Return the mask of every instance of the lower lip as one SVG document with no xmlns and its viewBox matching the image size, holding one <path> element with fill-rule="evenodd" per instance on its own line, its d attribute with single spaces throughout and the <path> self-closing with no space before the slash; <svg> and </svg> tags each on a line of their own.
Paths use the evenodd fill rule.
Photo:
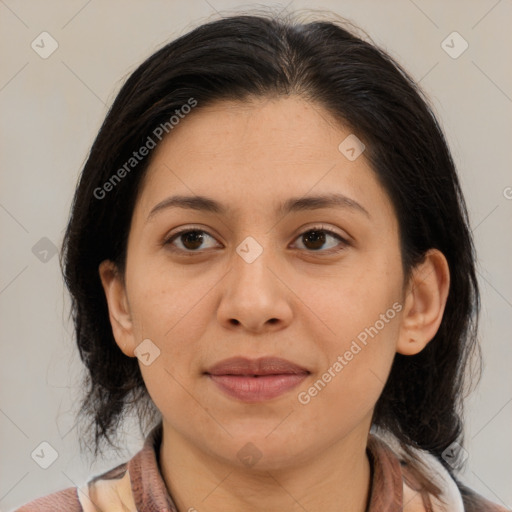
<svg viewBox="0 0 512 512">
<path fill-rule="evenodd" d="M 251 376 L 227 375 L 208 375 L 213 382 L 224 392 L 231 397 L 244 401 L 258 402 L 275 398 L 295 387 L 303 381 L 308 375 L 306 372 L 302 374 L 286 374 L 259 376 L 255 377 Z"/>
</svg>

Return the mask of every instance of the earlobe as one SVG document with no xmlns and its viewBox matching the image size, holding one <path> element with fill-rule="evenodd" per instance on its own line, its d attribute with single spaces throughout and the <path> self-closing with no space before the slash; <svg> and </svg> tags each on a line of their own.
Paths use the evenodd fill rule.
<svg viewBox="0 0 512 512">
<path fill-rule="evenodd" d="M 114 263 L 109 260 L 105 260 L 99 266 L 99 274 L 105 294 L 109 311 L 109 316 L 115 341 L 126 356 L 134 357 L 134 348 L 133 327 L 130 310 L 123 279 Z"/>
<path fill-rule="evenodd" d="M 441 323 L 448 296 L 450 281 L 449 267 L 445 257 L 438 249 L 430 249 L 425 255 L 424 259 L 412 271 L 407 287 L 399 338 L 397 344 L 397 352 L 404 355 L 413 355 L 421 352 L 432 339 L 438 330 Z"/>
</svg>

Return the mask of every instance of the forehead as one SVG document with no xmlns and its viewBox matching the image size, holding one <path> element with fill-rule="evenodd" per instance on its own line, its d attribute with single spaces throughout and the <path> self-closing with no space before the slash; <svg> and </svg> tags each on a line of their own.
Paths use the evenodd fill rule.
<svg viewBox="0 0 512 512">
<path fill-rule="evenodd" d="M 389 209 L 389 200 L 363 153 L 355 159 L 349 159 L 340 147 L 348 137 L 354 137 L 349 128 L 345 127 L 321 106 L 293 96 L 272 99 L 260 98 L 245 102 L 223 101 L 201 108 L 200 105 L 181 121 L 154 151 L 139 194 L 139 205 L 146 217 L 156 204 L 172 194 L 214 196 L 225 204 L 230 213 L 239 213 L 245 208 L 262 208 L 267 212 L 270 202 L 275 211 L 291 197 L 339 193 L 359 203 Z"/>
</svg>

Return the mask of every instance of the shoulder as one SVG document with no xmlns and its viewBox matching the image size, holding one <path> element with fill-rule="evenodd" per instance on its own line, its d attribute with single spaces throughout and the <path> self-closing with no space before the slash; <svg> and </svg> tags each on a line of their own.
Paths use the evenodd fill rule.
<svg viewBox="0 0 512 512">
<path fill-rule="evenodd" d="M 76 487 L 70 487 L 65 489 L 34 500 L 22 506 L 13 512 L 82 512 L 82 508 L 79 501 Z"/>
<path fill-rule="evenodd" d="M 380 433 L 379 435 L 369 434 L 368 447 L 377 466 L 383 466 L 375 475 L 375 491 L 381 494 L 394 495 L 397 503 L 409 512 L 418 512 L 442 510 L 472 512 L 511 512 L 507 508 L 488 500 L 460 482 L 435 456 L 428 452 L 422 450 L 410 449 L 410 453 L 403 450 L 399 443 L 390 434 Z M 383 509 L 375 507 L 375 511 Z M 387 479 L 389 484 L 385 485 Z"/>
<path fill-rule="evenodd" d="M 510 509 L 490 501 L 459 482 L 457 482 L 463 499 L 465 510 L 467 512 L 510 512 Z"/>
<path fill-rule="evenodd" d="M 14 510 L 13 512 L 85 512 L 82 505 L 84 498 L 85 488 L 70 487 L 42 497 L 38 498 Z M 123 463 L 93 478 L 84 486 L 86 487 L 92 482 L 119 479 L 126 473 L 127 463 Z M 82 500 L 80 499 L 79 492 L 82 496 Z"/>
<path fill-rule="evenodd" d="M 96 506 L 100 497 L 108 501 L 114 498 L 122 501 L 124 505 L 133 504 L 132 508 L 119 508 L 119 510 L 142 510 L 146 500 L 150 495 L 153 505 L 152 510 L 174 510 L 174 505 L 170 502 L 165 485 L 159 476 L 156 449 L 161 440 L 162 426 L 161 421 L 146 438 L 143 448 L 130 459 L 99 475 L 88 479 L 86 483 L 77 487 L 71 487 L 37 499 L 22 506 L 11 512 L 86 512 L 99 510 Z M 134 497 L 138 500 L 137 504 L 132 503 Z M 106 507 L 100 507 L 100 510 L 111 510 Z M 134 485 L 132 490 L 132 480 Z"/>
</svg>

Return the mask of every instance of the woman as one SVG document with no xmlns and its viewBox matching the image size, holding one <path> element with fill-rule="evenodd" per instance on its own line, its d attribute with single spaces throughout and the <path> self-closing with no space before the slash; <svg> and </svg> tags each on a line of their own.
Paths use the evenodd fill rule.
<svg viewBox="0 0 512 512">
<path fill-rule="evenodd" d="M 104 441 L 112 442 L 124 415 L 132 406 L 152 429 L 141 451 L 131 460 L 77 488 L 69 488 L 23 506 L 20 511 L 70 510 L 221 511 L 299 510 L 318 511 L 503 511 L 459 482 L 456 475 L 466 451 L 462 447 L 462 388 L 475 346 L 479 298 L 472 240 L 458 178 L 447 145 L 435 118 L 415 84 L 389 56 L 333 21 L 304 23 L 274 16 L 233 16 L 203 25 L 157 51 L 132 74 L 118 95 L 94 143 L 77 189 L 64 242 L 63 272 L 72 297 L 78 347 L 89 372 L 88 389 L 81 413 L 92 422 L 96 454 Z"/>
</svg>

